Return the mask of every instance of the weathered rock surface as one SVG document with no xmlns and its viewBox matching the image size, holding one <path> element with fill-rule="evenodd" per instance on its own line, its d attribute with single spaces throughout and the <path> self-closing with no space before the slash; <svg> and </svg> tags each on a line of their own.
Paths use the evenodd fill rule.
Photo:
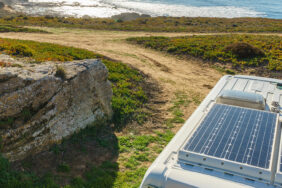
<svg viewBox="0 0 282 188">
<path fill-rule="evenodd" d="M 108 79 L 107 81 L 108 72 L 104 64 L 97 60 L 85 60 L 81 61 L 67 62 L 58 64 L 53 62 L 48 62 L 40 64 L 21 64 L 16 66 L 0 67 L 0 133 L 1 139 L 0 148 L 2 153 L 11 160 L 17 160 L 25 157 L 31 153 L 35 153 L 47 148 L 54 143 L 60 142 L 63 138 L 68 136 L 92 123 L 97 123 L 110 117 L 112 113 L 111 106 L 112 89 Z M 59 66 L 63 71 L 65 79 L 55 76 Z"/>
</svg>

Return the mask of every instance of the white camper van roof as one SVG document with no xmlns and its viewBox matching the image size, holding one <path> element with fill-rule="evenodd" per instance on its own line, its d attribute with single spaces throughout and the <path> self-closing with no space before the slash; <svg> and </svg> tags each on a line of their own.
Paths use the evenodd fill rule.
<svg viewBox="0 0 282 188">
<path fill-rule="evenodd" d="M 141 187 L 158 187 L 173 188 L 196 187 L 268 187 L 282 186 L 282 143 L 281 139 L 282 103 L 282 81 L 275 79 L 246 76 L 224 76 L 200 105 L 151 166 L 144 177 Z"/>
</svg>

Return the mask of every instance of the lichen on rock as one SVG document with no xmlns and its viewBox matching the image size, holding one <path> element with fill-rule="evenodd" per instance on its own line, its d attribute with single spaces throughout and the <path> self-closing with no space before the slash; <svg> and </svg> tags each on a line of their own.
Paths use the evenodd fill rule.
<svg viewBox="0 0 282 188">
<path fill-rule="evenodd" d="M 108 80 L 108 71 L 104 64 L 96 59 L 60 63 L 48 62 L 37 64 L 22 63 L 21 66 L 14 66 L 0 67 L 0 134 L 2 141 L 2 153 L 12 161 L 24 158 L 29 154 L 38 152 L 47 148 L 54 143 L 58 143 L 64 138 L 93 123 L 109 119 L 112 114 L 111 103 L 112 91 L 110 82 Z M 55 74 L 60 66 L 60 71 L 64 73 L 64 78 Z"/>
</svg>

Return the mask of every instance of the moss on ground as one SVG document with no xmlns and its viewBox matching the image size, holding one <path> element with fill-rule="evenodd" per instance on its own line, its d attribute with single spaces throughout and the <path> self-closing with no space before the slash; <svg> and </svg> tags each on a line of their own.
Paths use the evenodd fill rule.
<svg viewBox="0 0 282 188">
<path fill-rule="evenodd" d="M 179 56 L 186 57 L 192 56 L 200 58 L 204 60 L 208 60 L 211 62 L 219 62 L 223 64 L 232 64 L 233 68 L 239 68 L 243 69 L 246 67 L 265 68 L 271 71 L 282 71 L 282 60 L 281 51 L 282 37 L 278 36 L 247 35 L 235 35 L 230 34 L 230 35 L 190 36 L 184 37 L 176 37 L 172 38 L 164 37 L 145 37 L 129 38 L 128 41 L 149 48 L 155 49 Z M 250 53 L 245 51 L 238 54 L 238 48 L 234 49 L 239 44 L 244 44 L 246 50 L 255 51 L 260 55 L 254 55 L 254 53 Z M 241 51 L 244 48 L 240 48 Z"/>
</svg>

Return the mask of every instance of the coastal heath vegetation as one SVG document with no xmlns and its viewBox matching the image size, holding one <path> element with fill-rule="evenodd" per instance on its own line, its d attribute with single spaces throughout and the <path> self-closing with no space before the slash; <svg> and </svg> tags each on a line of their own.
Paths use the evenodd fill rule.
<svg viewBox="0 0 282 188">
<path fill-rule="evenodd" d="M 178 56 L 190 58 L 191 56 L 203 59 L 210 63 L 220 62 L 223 65 L 231 64 L 234 70 L 243 70 L 246 68 L 262 69 L 274 72 L 282 72 L 282 60 L 281 51 L 282 37 L 278 36 L 271 36 L 239 34 L 227 34 L 225 35 L 217 35 L 193 36 L 175 37 L 171 38 L 167 37 L 139 37 L 126 39 L 128 42 L 161 51 Z"/>
<path fill-rule="evenodd" d="M 190 17 L 163 17 L 141 18 L 129 21 L 123 21 L 107 18 L 74 18 L 70 17 L 66 18 L 49 16 L 38 16 L 34 17 L 22 15 L 16 16 L 9 16 L 0 19 L 0 24 L 19 26 L 32 26 L 55 27 L 78 28 L 83 28 L 101 30 L 112 30 L 135 31 L 169 32 L 185 32 L 208 33 L 214 33 L 221 32 L 219 33 L 236 32 L 246 32 L 257 33 L 261 32 L 274 33 L 282 33 L 282 21 L 278 19 L 256 18 L 206 18 L 198 17 L 194 18 Z"/>
<path fill-rule="evenodd" d="M 22 27 L 10 25 L 4 25 L 0 24 L 0 33 L 7 32 L 18 32 L 33 33 L 48 33 L 48 32 L 38 29 L 34 29 Z"/>
</svg>

